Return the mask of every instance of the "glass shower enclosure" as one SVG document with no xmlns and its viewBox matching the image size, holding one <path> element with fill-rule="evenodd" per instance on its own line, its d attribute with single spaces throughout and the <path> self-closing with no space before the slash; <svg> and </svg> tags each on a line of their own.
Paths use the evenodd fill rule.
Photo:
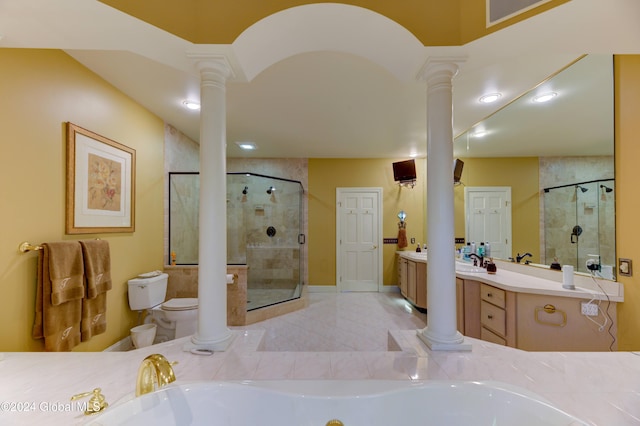
<svg viewBox="0 0 640 426">
<path fill-rule="evenodd" d="M 227 173 L 227 265 L 248 265 L 247 311 L 272 305 L 300 297 L 303 283 L 303 251 L 305 240 L 303 229 L 303 204 L 304 190 L 301 182 L 287 179 L 247 172 L 239 173 Z M 198 265 L 198 253 L 199 174 L 190 172 L 169 172 L 169 263 L 173 255 L 177 265 Z"/>
<path fill-rule="evenodd" d="M 615 201 L 614 197 L 615 181 L 611 179 L 581 182 L 544 189 L 544 231 L 546 264 L 550 263 L 556 259 L 561 265 L 573 265 L 576 271 L 589 273 L 594 272 L 608 279 L 615 279 Z"/>
</svg>

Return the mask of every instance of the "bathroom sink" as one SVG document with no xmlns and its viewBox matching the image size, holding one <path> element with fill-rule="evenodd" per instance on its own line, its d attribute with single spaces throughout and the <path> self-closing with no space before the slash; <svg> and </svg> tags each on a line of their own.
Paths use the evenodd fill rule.
<svg viewBox="0 0 640 426">
<path fill-rule="evenodd" d="M 324 425 L 335 419 L 349 426 L 379 426 L 391 424 L 401 426 L 434 424 L 451 426 L 540 425 L 588 425 L 578 419 L 555 407 L 539 396 L 527 390 L 499 382 L 447 381 L 340 380 L 283 380 L 281 381 L 201 382 L 170 385 L 158 391 L 107 408 L 104 413 L 91 419 L 89 425 L 141 424 L 166 425 L 223 425 L 228 426 L 258 424 L 267 425 Z"/>
<path fill-rule="evenodd" d="M 486 269 L 476 266 L 470 263 L 460 261 L 456 261 L 455 266 L 456 272 L 467 273 L 485 273 Z"/>
</svg>

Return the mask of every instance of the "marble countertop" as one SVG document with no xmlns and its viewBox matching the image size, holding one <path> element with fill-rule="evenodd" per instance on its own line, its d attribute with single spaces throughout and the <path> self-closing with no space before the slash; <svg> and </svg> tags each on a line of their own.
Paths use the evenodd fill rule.
<svg viewBox="0 0 640 426">
<path fill-rule="evenodd" d="M 179 383 L 207 380 L 235 381 L 239 380 L 344 379 L 411 380 L 489 380 L 503 382 L 527 389 L 543 397 L 557 407 L 594 425 L 640 425 L 640 355 L 628 352 L 601 353 L 526 352 L 466 337 L 472 348 L 471 352 L 432 352 L 416 337 L 416 330 L 389 331 L 393 350 L 372 352 L 268 352 L 258 350 L 265 331 L 253 330 L 234 330 L 234 340 L 226 351 L 207 356 L 194 355 L 182 349 L 188 337 L 129 352 L 67 353 L 0 353 L 0 425 L 44 424 L 51 425 L 83 424 L 88 418 L 69 400 L 72 395 L 100 387 L 111 407 L 134 396 L 135 382 L 139 365 L 147 354 L 162 353 L 171 361 L 179 361 L 174 368 Z"/>
<path fill-rule="evenodd" d="M 456 271 L 456 276 L 463 279 L 479 281 L 502 289 L 507 291 L 565 297 L 588 299 L 595 297 L 613 302 L 624 302 L 623 286 L 617 282 L 594 278 L 583 274 L 574 276 L 575 291 L 563 288 L 561 280 L 562 276 L 560 272 L 547 269 L 536 268 L 517 264 L 511 265 L 507 262 L 496 261 L 498 271 L 494 274 L 489 274 L 485 272 L 475 273 Z M 398 251 L 399 256 L 415 261 L 427 263 L 427 255 L 423 252 Z"/>
</svg>

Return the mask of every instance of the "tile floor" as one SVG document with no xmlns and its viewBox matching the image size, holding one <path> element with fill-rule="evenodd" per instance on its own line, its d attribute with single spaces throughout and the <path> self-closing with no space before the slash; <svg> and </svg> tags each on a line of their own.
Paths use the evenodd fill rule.
<svg viewBox="0 0 640 426">
<path fill-rule="evenodd" d="M 417 311 L 397 293 L 309 293 L 309 306 L 298 311 L 273 318 L 251 325 L 232 328 L 238 330 L 264 330 L 265 334 L 259 350 L 281 352 L 330 352 L 353 351 L 387 351 L 389 347 L 389 330 L 414 330 L 424 328 L 426 324 L 426 315 Z"/>
</svg>

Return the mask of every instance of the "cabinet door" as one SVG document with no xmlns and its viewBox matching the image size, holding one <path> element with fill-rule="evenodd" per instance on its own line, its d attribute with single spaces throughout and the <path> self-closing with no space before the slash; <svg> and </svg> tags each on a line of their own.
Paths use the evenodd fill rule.
<svg viewBox="0 0 640 426">
<path fill-rule="evenodd" d="M 407 292 L 406 297 L 415 303 L 416 299 L 416 285 L 417 275 L 416 262 L 412 261 L 407 261 Z"/>
<path fill-rule="evenodd" d="M 427 309 L 427 264 L 422 262 L 416 262 L 416 294 L 415 305 L 421 308 Z"/>
<path fill-rule="evenodd" d="M 407 269 L 408 260 L 402 257 L 399 257 L 399 279 L 398 277 L 400 290 L 402 295 L 406 297 L 407 295 L 407 282 L 408 278 Z"/>
<path fill-rule="evenodd" d="M 581 314 L 581 303 L 589 300 L 582 299 L 519 293 L 517 299 L 517 347 L 524 350 L 537 351 L 605 351 L 617 349 L 617 343 L 613 338 L 617 333 L 616 303 L 602 302 L 597 316 L 587 317 Z M 606 324 L 601 330 L 600 325 Z M 596 321 L 599 325 L 591 321 Z M 549 309 L 545 310 L 546 305 Z"/>
</svg>

